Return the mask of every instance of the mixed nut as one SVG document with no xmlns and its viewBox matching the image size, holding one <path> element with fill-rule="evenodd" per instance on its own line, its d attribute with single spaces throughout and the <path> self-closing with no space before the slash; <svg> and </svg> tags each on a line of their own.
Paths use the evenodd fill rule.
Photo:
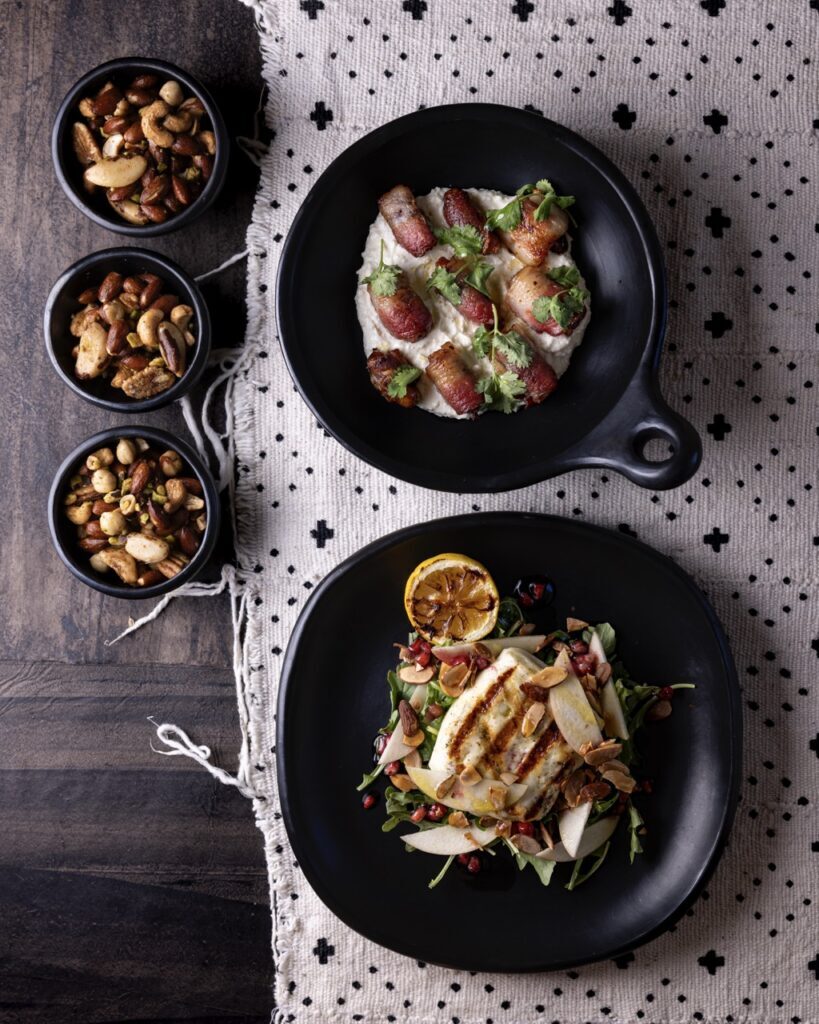
<svg viewBox="0 0 819 1024">
<path fill-rule="evenodd" d="M 74 153 L 84 169 L 83 182 L 89 194 L 103 188 L 110 206 L 124 220 L 133 225 L 159 224 L 188 207 L 200 194 L 211 175 L 217 148 L 216 138 L 208 123 L 204 104 L 196 95 L 185 97 L 181 84 L 174 80 L 163 81 L 156 74 L 139 74 L 124 88 L 109 80 L 93 97 L 84 97 L 79 104 L 79 112 L 85 120 L 75 122 L 71 128 Z"/>
<path fill-rule="evenodd" d="M 103 447 L 88 455 L 71 480 L 63 501 L 66 516 L 76 527 L 79 548 L 90 557 L 90 566 L 98 573 L 114 572 L 127 586 L 146 587 L 176 576 L 197 553 L 207 526 L 207 516 L 202 484 L 175 450 L 156 451 L 144 438 L 118 438 L 115 448 Z"/>
<path fill-rule="evenodd" d="M 98 287 L 88 287 L 77 297 L 83 308 L 73 316 L 70 325 L 71 334 L 79 340 L 71 352 L 75 361 L 74 374 L 80 381 L 104 377 L 112 387 L 122 390 L 128 398 L 140 400 L 162 393 L 184 375 L 188 348 L 194 346 L 197 338 L 191 329 L 194 310 L 176 295 L 166 292 L 163 280 L 155 274 L 147 272 L 126 277 L 114 270 L 107 274 Z"/>
</svg>

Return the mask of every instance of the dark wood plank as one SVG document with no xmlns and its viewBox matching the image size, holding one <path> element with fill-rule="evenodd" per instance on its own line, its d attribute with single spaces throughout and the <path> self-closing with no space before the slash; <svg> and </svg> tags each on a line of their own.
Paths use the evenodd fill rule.
<svg viewBox="0 0 819 1024">
<path fill-rule="evenodd" d="M 132 12 L 112 0 L 0 0 L 0 35 L 5 101 L 0 111 L 4 158 L 0 165 L 0 317 L 5 329 L 0 361 L 4 400 L 0 405 L 0 460 L 7 516 L 0 540 L 3 598 L 0 650 L 0 1017 L 3 1024 L 125 1024 L 129 1021 L 258 1022 L 269 1020 L 271 967 L 269 910 L 262 842 L 247 801 L 183 758 L 162 758 L 150 750 L 150 716 L 182 725 L 226 767 L 234 766 L 238 744 L 227 600 L 178 600 L 151 627 L 111 648 L 103 643 L 147 606 L 103 598 L 69 577 L 51 549 L 45 526 L 45 501 L 53 471 L 70 448 L 98 429 L 130 420 L 108 415 L 70 395 L 53 373 L 42 345 L 42 305 L 53 280 L 81 254 L 127 241 L 92 224 L 63 197 L 50 164 L 49 137 L 53 115 L 64 93 L 81 73 L 111 57 L 142 53 L 175 61 L 209 83 L 234 135 L 251 135 L 261 89 L 260 62 L 251 13 L 234 0 L 143 2 Z M 258 170 L 235 148 L 224 194 L 203 221 L 144 246 L 170 255 L 196 275 L 244 248 Z M 204 285 L 219 345 L 240 344 L 245 328 L 243 264 Z M 181 414 L 175 408 L 146 416 L 147 421 L 186 434 Z"/>
</svg>

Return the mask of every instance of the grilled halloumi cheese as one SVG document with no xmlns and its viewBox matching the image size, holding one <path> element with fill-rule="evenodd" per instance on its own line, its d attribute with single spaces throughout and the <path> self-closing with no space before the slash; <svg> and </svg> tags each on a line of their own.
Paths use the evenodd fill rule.
<svg viewBox="0 0 819 1024">
<path fill-rule="evenodd" d="M 508 647 L 490 666 L 483 670 L 449 709 L 443 719 L 429 763 L 429 769 L 459 774 L 467 767 L 473 767 L 485 778 L 500 779 L 503 772 L 516 775 L 516 781 L 527 786 L 525 793 L 497 817 L 526 820 L 539 818 L 548 811 L 558 796 L 560 783 L 581 761 L 561 736 L 548 710 L 531 736 L 523 736 L 521 727 L 525 711 L 533 703 L 520 687 L 542 668 L 543 664 L 525 651 Z"/>
</svg>

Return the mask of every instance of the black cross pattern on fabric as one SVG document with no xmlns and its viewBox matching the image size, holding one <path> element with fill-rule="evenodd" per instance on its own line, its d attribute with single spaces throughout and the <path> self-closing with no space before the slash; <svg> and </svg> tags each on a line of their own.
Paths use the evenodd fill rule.
<svg viewBox="0 0 819 1024">
<path fill-rule="evenodd" d="M 712 207 L 710 213 L 705 219 L 705 226 L 711 229 L 712 237 L 719 239 L 723 237 L 723 231 L 731 226 L 731 219 L 724 215 L 721 207 Z"/>
<path fill-rule="evenodd" d="M 405 12 L 410 13 L 413 20 L 422 20 L 424 12 L 429 8 L 425 0 L 403 0 L 402 8 Z"/>
<path fill-rule="evenodd" d="M 705 321 L 704 328 L 716 339 L 720 338 L 733 327 L 733 321 L 720 311 L 712 311 L 709 319 Z"/>
<path fill-rule="evenodd" d="M 718 968 L 723 967 L 725 963 L 724 957 L 717 954 L 715 950 L 711 949 L 705 955 L 698 957 L 698 963 L 707 969 L 709 974 L 715 975 Z"/>
<path fill-rule="evenodd" d="M 530 14 L 534 12 L 535 8 L 533 3 L 528 0 L 517 0 L 510 9 L 513 14 L 517 15 L 517 16 L 521 22 L 527 22 Z"/>
<path fill-rule="evenodd" d="M 612 120 L 623 130 L 629 130 L 636 121 L 636 113 L 630 110 L 626 103 L 620 103 L 612 113 Z"/>
<path fill-rule="evenodd" d="M 732 429 L 731 424 L 726 421 L 723 413 L 719 413 L 714 416 L 713 421 L 707 425 L 706 429 L 713 437 L 715 441 L 722 441 Z"/>
<path fill-rule="evenodd" d="M 633 12 L 631 7 L 622 0 L 614 0 L 612 6 L 607 9 L 607 13 L 613 18 L 615 25 L 622 26 L 625 22 L 627 18 L 631 16 Z"/>
<path fill-rule="evenodd" d="M 715 108 L 708 115 L 703 116 L 703 123 L 712 128 L 714 134 L 720 134 L 722 128 L 728 126 L 728 117 Z"/>
<path fill-rule="evenodd" d="M 316 20 L 317 16 L 317 12 L 323 10 L 325 6 L 323 0 L 300 0 L 300 9 L 308 14 L 308 18 L 311 20 Z"/>
<path fill-rule="evenodd" d="M 315 122 L 317 129 L 320 131 L 324 130 L 329 123 L 333 120 L 333 110 L 326 108 L 324 101 L 317 101 L 313 110 L 310 114 L 310 120 Z"/>
<path fill-rule="evenodd" d="M 331 944 L 329 944 L 326 938 L 322 937 L 317 940 L 317 944 L 312 951 L 318 958 L 320 964 L 327 964 L 330 957 L 335 954 L 335 947 Z"/>
<path fill-rule="evenodd" d="M 714 527 L 711 533 L 703 536 L 703 542 L 712 547 L 715 553 L 719 553 L 722 547 L 729 542 L 729 535 L 721 532 L 718 527 Z"/>
</svg>

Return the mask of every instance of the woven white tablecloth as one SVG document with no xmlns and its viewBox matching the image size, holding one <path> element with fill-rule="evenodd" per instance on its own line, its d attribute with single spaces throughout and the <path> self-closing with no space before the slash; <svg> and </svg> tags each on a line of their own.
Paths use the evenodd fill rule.
<svg viewBox="0 0 819 1024">
<path fill-rule="evenodd" d="M 265 839 L 272 896 L 276 1002 L 280 1021 L 450 1022 L 739 1022 L 775 1024 L 819 1022 L 819 932 L 815 905 L 819 859 L 817 801 L 819 630 L 816 617 L 817 477 L 816 249 L 817 0 L 527 0 L 256 0 L 255 7 L 269 93 L 266 118 L 276 134 L 262 165 L 262 180 L 249 237 L 250 363 L 233 390 L 240 570 L 250 594 L 246 646 L 251 784 L 266 797 L 254 804 Z M 570 972 L 524 976 L 471 975 L 415 963 L 370 944 L 346 928 L 316 898 L 295 865 L 277 809 L 273 734 L 277 674 L 293 623 L 317 580 L 366 542 L 412 522 L 478 509 L 538 510 L 578 517 L 634 534 L 676 559 L 707 590 L 730 636 L 740 676 L 746 721 L 742 799 L 729 846 L 707 890 L 672 932 L 627 956 Z M 651 494 L 610 473 L 582 471 L 512 494 L 487 497 L 433 493 L 394 480 L 356 460 L 319 428 L 290 382 L 278 345 L 272 305 L 277 258 L 294 213 L 327 163 L 365 132 L 419 106 L 472 100 L 504 103 L 541 112 L 581 133 L 611 157 L 638 189 L 658 229 L 670 275 L 671 313 L 661 378 L 669 402 L 692 420 L 704 438 L 703 468 L 688 484 L 671 492 Z"/>
</svg>

